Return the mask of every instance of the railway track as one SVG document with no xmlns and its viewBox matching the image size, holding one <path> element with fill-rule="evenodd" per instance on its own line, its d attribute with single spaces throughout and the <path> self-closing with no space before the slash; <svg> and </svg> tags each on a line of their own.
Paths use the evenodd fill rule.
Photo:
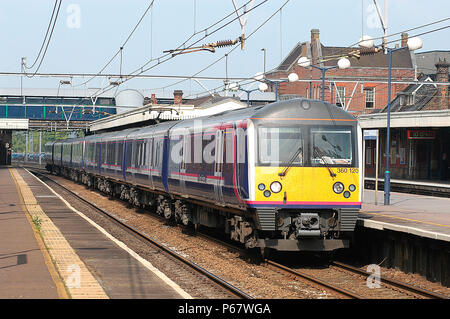
<svg viewBox="0 0 450 319">
<path fill-rule="evenodd" d="M 387 278 L 380 276 L 380 281 L 385 284 L 412 293 L 412 294 L 426 298 L 435 299 L 449 299 L 446 296 L 430 291 L 423 289 L 422 288 L 405 283 L 395 280 Z M 354 273 L 366 277 L 373 275 L 373 274 L 367 272 L 359 268 L 337 261 L 333 261 L 331 264 L 332 267 L 335 267 L 345 271 L 353 272 Z"/>
<path fill-rule="evenodd" d="M 88 201 L 61 184 L 47 176 L 47 173 L 38 172 L 36 168 L 31 168 L 31 173 L 35 174 L 39 178 L 48 185 L 47 181 L 55 185 L 78 200 L 89 206 L 94 210 L 101 214 L 117 225 L 127 230 L 128 232 L 150 244 L 166 254 L 177 260 L 183 264 L 214 283 L 214 284 L 227 292 L 233 296 L 242 299 L 253 299 L 253 297 L 231 284 L 217 276 L 193 262 L 192 262 L 185 258 L 179 253 L 147 235 L 117 218 L 96 205 Z"/>
<path fill-rule="evenodd" d="M 283 272 L 287 275 L 309 281 L 329 291 L 342 296 L 345 298 L 358 299 L 368 299 L 363 293 L 357 293 L 349 289 L 343 288 L 341 286 L 328 282 L 320 277 L 309 274 L 308 272 L 286 266 L 269 259 L 265 259 L 264 264 L 273 269 L 279 272 Z M 385 289 L 389 290 L 391 286 L 400 293 L 405 292 L 405 296 L 413 296 L 418 298 L 441 299 L 448 299 L 448 297 L 431 291 L 426 290 L 416 286 L 380 276 L 380 281 L 386 286 Z M 329 267 L 343 271 L 353 273 L 363 277 L 364 281 L 373 274 L 351 265 L 336 261 L 332 261 Z M 245 250 L 231 244 L 210 236 L 200 232 L 199 235 L 209 240 L 223 245 L 230 249 L 248 257 L 248 251 Z"/>
<path fill-rule="evenodd" d="M 353 266 L 338 262 L 333 262 L 328 266 L 330 274 L 325 274 L 326 269 L 322 270 L 301 269 L 287 266 L 265 258 L 263 265 L 275 271 L 286 275 L 297 280 L 307 281 L 313 285 L 318 286 L 334 294 L 344 298 L 360 299 L 373 298 L 377 298 L 377 290 L 360 288 L 366 285 L 366 280 L 371 274 Z M 399 298 L 419 298 L 448 299 L 448 297 L 401 282 L 386 278 L 380 276 L 380 280 L 383 286 L 379 291 L 380 298 L 388 298 L 392 297 Z M 156 246 L 160 246 L 160 249 L 165 250 L 168 248 L 130 226 L 125 224 L 94 204 L 87 201 L 52 179 L 49 179 L 54 183 L 107 216 L 149 241 L 154 241 Z M 203 272 L 212 280 L 225 289 L 230 289 L 232 290 L 236 288 L 197 265 L 192 263 L 174 251 L 169 249 L 169 254 L 187 264 L 193 264 L 195 269 L 197 267 L 199 272 Z M 249 256 L 248 251 L 237 246 L 206 234 L 199 231 L 197 235 L 214 242 L 236 252 L 250 259 L 254 259 L 254 256 Z M 337 284 L 328 279 L 344 273 L 353 274 L 353 277 L 348 277 L 347 282 Z M 252 298 L 238 289 L 238 293 L 234 294 L 240 298 Z M 359 281 L 359 288 L 355 289 L 347 288 L 347 286 L 357 286 L 350 280 Z M 152 214 L 151 216 L 159 220 L 165 220 L 161 216 Z"/>
</svg>

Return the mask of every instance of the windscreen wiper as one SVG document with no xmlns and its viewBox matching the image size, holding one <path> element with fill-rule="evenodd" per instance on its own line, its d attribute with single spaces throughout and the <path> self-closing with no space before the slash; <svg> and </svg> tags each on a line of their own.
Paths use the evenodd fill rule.
<svg viewBox="0 0 450 319">
<path fill-rule="evenodd" d="M 323 162 L 325 166 L 328 170 L 330 174 L 331 177 L 333 178 L 337 176 L 327 164 L 325 159 L 322 154 L 321 156 L 318 152 L 317 147 L 313 147 L 314 155 L 320 157 L 320 158 Z"/>
<path fill-rule="evenodd" d="M 295 153 L 284 170 L 278 174 L 280 177 L 284 177 L 289 169 L 292 165 L 295 159 L 302 151 L 302 146 L 300 146 Z"/>
<path fill-rule="evenodd" d="M 325 135 L 322 135 L 322 140 L 326 142 L 331 145 L 334 149 L 335 150 L 340 151 L 338 152 L 342 153 L 342 150 L 340 146 L 339 145 L 335 145 L 329 141 L 328 140 Z M 336 155 L 338 155 L 337 153 Z"/>
</svg>

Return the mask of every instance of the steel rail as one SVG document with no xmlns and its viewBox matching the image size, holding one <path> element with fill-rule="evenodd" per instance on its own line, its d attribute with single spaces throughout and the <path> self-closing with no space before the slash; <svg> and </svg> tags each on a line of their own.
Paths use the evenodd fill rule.
<svg viewBox="0 0 450 319">
<path fill-rule="evenodd" d="M 123 222 L 96 205 L 83 198 L 63 185 L 48 177 L 43 174 L 38 172 L 34 168 L 31 172 L 45 177 L 81 201 L 87 204 L 103 214 L 112 220 L 116 223 L 149 242 L 160 249 L 198 272 L 213 281 L 217 284 L 235 295 L 240 298 L 245 299 L 253 299 L 253 297 L 247 294 L 238 288 L 229 283 L 208 271 L 195 263 L 188 260 L 173 250 L 160 243 L 156 240 L 145 234 L 144 234 L 135 228 Z"/>
<path fill-rule="evenodd" d="M 426 290 L 419 287 L 410 285 L 393 279 L 390 279 L 380 276 L 380 281 L 382 282 L 410 292 L 434 299 L 449 299 L 449 298 L 441 294 Z M 357 274 L 369 277 L 374 275 L 372 274 L 360 269 L 355 267 L 341 262 L 333 261 L 331 265 Z"/>
<path fill-rule="evenodd" d="M 292 269 L 267 259 L 264 260 L 266 264 L 275 268 L 302 278 L 306 279 L 319 285 L 326 288 L 326 289 L 334 291 L 353 299 L 365 299 L 365 297 L 359 295 L 348 290 L 335 286 L 324 281 L 320 279 L 307 274 L 297 270 Z"/>
</svg>

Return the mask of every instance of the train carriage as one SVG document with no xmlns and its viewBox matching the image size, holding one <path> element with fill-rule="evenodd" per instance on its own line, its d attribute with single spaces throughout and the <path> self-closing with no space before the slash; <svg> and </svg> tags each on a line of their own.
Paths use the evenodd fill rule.
<svg viewBox="0 0 450 319">
<path fill-rule="evenodd" d="M 126 199 L 137 205 L 153 207 L 159 213 L 183 223 L 202 224 L 228 233 L 232 239 L 239 241 L 247 247 L 272 248 L 278 250 L 328 251 L 348 247 L 361 204 L 361 178 L 359 172 L 361 164 L 361 130 L 355 118 L 340 108 L 323 102 L 305 99 L 296 99 L 252 108 L 230 111 L 207 117 L 175 122 L 168 122 L 144 128 L 104 134 L 85 138 L 84 173 L 90 181 L 89 185 L 108 193 Z M 59 144 L 55 143 L 53 155 L 56 163 Z"/>
</svg>

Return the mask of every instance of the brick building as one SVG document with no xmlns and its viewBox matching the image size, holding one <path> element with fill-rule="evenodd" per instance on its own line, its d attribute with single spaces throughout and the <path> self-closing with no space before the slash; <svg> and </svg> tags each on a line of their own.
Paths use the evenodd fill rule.
<svg viewBox="0 0 450 319">
<path fill-rule="evenodd" d="M 358 114 L 367 114 L 384 108 L 387 103 L 387 83 L 377 83 L 377 81 L 386 81 L 388 74 L 388 56 L 381 52 L 370 55 L 364 55 L 359 58 L 351 58 L 351 67 L 343 70 L 337 69 L 331 69 L 326 72 L 325 92 L 325 101 L 344 107 L 348 111 Z M 321 81 L 322 77 L 321 71 L 312 67 L 304 68 L 297 64 L 299 57 L 308 57 L 314 66 L 327 67 L 337 65 L 338 57 L 345 55 L 360 48 L 333 47 L 323 45 L 320 40 L 318 29 L 312 29 L 311 34 L 311 40 L 306 42 L 299 42 L 275 70 L 267 74 L 266 77 L 273 80 L 287 77 L 290 73 L 294 72 L 298 74 L 300 81 L 289 83 L 281 83 L 279 89 L 280 99 L 295 96 L 299 96 L 317 99 L 321 99 L 322 85 Z M 410 81 L 415 79 L 415 55 L 406 48 L 394 52 L 392 56 L 392 81 Z M 400 92 L 405 89 L 406 85 L 402 84 L 392 84 L 392 99 Z M 408 36 L 405 32 L 402 36 L 401 47 L 406 46 Z M 271 90 L 276 89 L 272 86 Z"/>
</svg>

